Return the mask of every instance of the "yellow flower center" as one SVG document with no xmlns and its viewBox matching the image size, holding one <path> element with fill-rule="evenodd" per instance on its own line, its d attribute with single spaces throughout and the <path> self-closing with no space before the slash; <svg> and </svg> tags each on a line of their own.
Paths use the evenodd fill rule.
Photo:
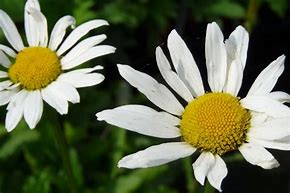
<svg viewBox="0 0 290 193">
<path fill-rule="evenodd" d="M 238 99 L 230 94 L 222 93 L 208 93 L 197 98 L 187 105 L 183 114 L 180 127 L 183 139 L 187 142 L 201 151 L 205 151 L 220 155 L 236 149 L 246 141 L 246 134 L 250 126 L 251 115 L 249 111 L 242 107 Z"/>
<path fill-rule="evenodd" d="M 58 77 L 61 72 L 61 67 L 59 57 L 53 51 L 48 48 L 40 47 L 28 47 L 19 52 L 16 58 L 15 62 L 9 69 L 8 73 L 10 78 L 12 82 L 17 83 L 21 83 L 22 87 L 28 90 L 35 90 L 43 88 L 48 85 Z"/>
</svg>

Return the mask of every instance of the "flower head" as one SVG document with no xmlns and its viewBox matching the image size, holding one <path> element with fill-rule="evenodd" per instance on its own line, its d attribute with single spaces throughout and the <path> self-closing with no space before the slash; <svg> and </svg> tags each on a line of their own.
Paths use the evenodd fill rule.
<svg viewBox="0 0 290 193">
<path fill-rule="evenodd" d="M 192 55 L 184 42 L 174 29 L 170 34 L 167 43 L 174 69 L 159 46 L 156 50 L 156 58 L 158 67 L 167 84 L 188 104 L 184 106 L 167 87 L 159 83 L 153 78 L 126 65 L 117 65 L 122 77 L 146 96 L 152 102 L 163 111 L 158 111 L 144 105 L 126 105 L 97 113 L 98 120 L 104 120 L 111 124 L 146 135 L 162 138 L 181 138 L 181 142 L 171 142 L 153 146 L 125 157 L 119 161 L 118 166 L 128 168 L 145 168 L 164 164 L 177 159 L 189 156 L 195 152 L 200 152 L 200 156 L 192 165 L 196 179 L 203 185 L 206 177 L 212 186 L 221 191 L 221 184 L 227 173 L 227 166 L 221 157 L 226 153 L 238 150 L 249 163 L 268 169 L 280 166 L 278 162 L 264 147 L 285 150 L 290 150 L 290 118 L 290 109 L 283 105 L 285 99 L 289 101 L 289 95 L 283 92 L 271 92 L 279 77 L 284 69 L 284 56 L 280 56 L 261 72 L 251 87 L 246 97 L 241 98 L 237 95 L 241 86 L 246 61 L 249 37 L 247 31 L 239 25 L 225 42 L 222 32 L 216 23 L 209 23 L 207 29 L 206 36 L 205 51 L 208 80 L 211 91 L 205 92 L 201 76 L 198 68 Z"/>
<path fill-rule="evenodd" d="M 87 61 L 97 57 L 115 52 L 115 48 L 108 45 L 97 45 L 107 38 L 104 34 L 93 36 L 80 41 L 80 39 L 90 31 L 101 26 L 108 25 L 107 21 L 103 20 L 92 20 L 82 24 L 74 29 L 64 40 L 66 29 L 70 26 L 74 28 L 75 20 L 72 16 L 65 16 L 59 19 L 53 28 L 49 39 L 48 37 L 46 17 L 41 12 L 38 0 L 27 0 L 25 7 L 25 29 L 28 46 L 24 46 L 23 42 L 15 25 L 9 16 L 2 10 L 0 10 L 0 26 L 12 48 L 0 44 L 0 63 L 3 67 L 4 71 L 0 71 L 0 105 L 4 105 L 8 104 L 5 126 L 9 132 L 14 129 L 23 116 L 30 128 L 34 128 L 41 118 L 43 110 L 43 100 L 62 114 L 68 113 L 68 102 L 77 103 L 81 100 L 76 88 L 91 86 L 98 84 L 104 80 L 104 76 L 93 71 L 102 69 L 101 65 L 90 68 L 71 70 L 78 66 Z"/>
</svg>

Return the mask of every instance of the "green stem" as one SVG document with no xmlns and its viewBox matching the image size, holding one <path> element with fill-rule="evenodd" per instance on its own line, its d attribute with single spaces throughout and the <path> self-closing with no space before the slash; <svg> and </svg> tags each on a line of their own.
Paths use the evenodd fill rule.
<svg viewBox="0 0 290 193">
<path fill-rule="evenodd" d="M 205 187 L 204 192 L 205 193 L 215 193 L 215 190 L 207 180 Z"/>
<path fill-rule="evenodd" d="M 258 10 L 259 10 L 260 0 L 249 0 L 248 10 L 247 13 L 245 25 L 248 31 L 251 32 L 253 28 L 256 23 Z"/>
<path fill-rule="evenodd" d="M 70 161 L 68 147 L 66 138 L 63 131 L 63 124 L 61 123 L 57 125 L 57 123 L 56 121 L 53 127 L 55 138 L 58 148 L 63 164 L 67 177 L 68 183 L 70 190 L 71 193 L 77 193 L 77 188 L 75 178 L 73 174 L 72 166 Z M 57 116 L 56 119 L 58 118 Z"/>
</svg>

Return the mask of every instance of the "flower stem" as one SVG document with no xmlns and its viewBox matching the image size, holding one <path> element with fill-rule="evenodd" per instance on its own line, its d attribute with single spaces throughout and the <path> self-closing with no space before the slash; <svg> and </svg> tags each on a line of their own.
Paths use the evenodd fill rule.
<svg viewBox="0 0 290 193">
<path fill-rule="evenodd" d="M 258 11 L 259 10 L 260 0 L 249 0 L 248 10 L 247 13 L 245 25 L 248 31 L 251 32 L 253 28 L 256 23 Z"/>
<path fill-rule="evenodd" d="M 204 193 L 215 193 L 215 190 L 207 180 L 204 190 Z"/>
<path fill-rule="evenodd" d="M 69 156 L 67 141 L 65 136 L 63 132 L 63 124 L 57 121 L 54 123 L 56 123 L 53 127 L 55 138 L 58 148 L 63 164 L 64 168 L 67 178 L 68 183 L 70 190 L 71 193 L 77 193 L 77 186 L 73 172 L 71 162 Z M 60 117 L 56 117 L 56 119 L 58 118 Z M 57 122 L 59 123 L 57 126 Z"/>
</svg>

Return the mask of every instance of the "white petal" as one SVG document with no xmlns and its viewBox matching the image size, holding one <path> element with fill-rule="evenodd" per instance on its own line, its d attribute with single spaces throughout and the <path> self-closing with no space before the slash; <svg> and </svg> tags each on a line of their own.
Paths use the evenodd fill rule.
<svg viewBox="0 0 290 193">
<path fill-rule="evenodd" d="M 238 93 L 242 84 L 243 74 L 243 67 L 240 60 L 238 59 L 232 61 L 229 68 L 227 80 L 225 86 L 223 90 L 224 91 L 233 95 L 233 96 L 237 96 Z"/>
<path fill-rule="evenodd" d="M 8 73 L 4 71 L 0 71 L 0 78 L 7 78 L 8 77 Z"/>
<path fill-rule="evenodd" d="M 102 34 L 103 35 L 98 35 L 91 37 L 87 38 L 79 43 L 75 46 L 61 59 L 63 65 L 64 64 L 69 63 L 76 59 L 79 56 L 83 54 L 89 50 L 93 47 L 105 40 L 107 38 L 106 35 Z"/>
<path fill-rule="evenodd" d="M 0 50 L 0 64 L 5 67 L 8 68 L 10 67 L 11 63 L 8 57 Z"/>
<path fill-rule="evenodd" d="M 231 34 L 229 37 L 225 42 L 226 47 L 228 55 L 228 59 L 231 60 L 237 59 L 237 58 L 241 61 L 242 67 L 242 69 L 244 69 L 246 64 L 247 55 L 249 39 L 249 35 L 247 31 L 241 26 L 238 26 Z"/>
<path fill-rule="evenodd" d="M 53 51 L 57 49 L 59 45 L 62 41 L 65 35 L 66 31 L 66 30 L 69 26 L 72 28 L 73 28 L 76 22 L 74 18 L 75 17 L 69 16 L 63 16 L 57 21 L 52 31 L 50 36 L 50 40 L 48 46 Z"/>
<path fill-rule="evenodd" d="M 12 99 L 17 92 L 13 91 L 9 91 L 11 90 L 7 91 L 1 91 L 0 94 L 0 106 L 5 105 Z"/>
<path fill-rule="evenodd" d="M 3 30 L 4 34 L 8 41 L 15 50 L 19 51 L 23 49 L 24 47 L 21 37 L 14 23 L 8 15 L 2 10 L 0 10 L 0 28 Z"/>
<path fill-rule="evenodd" d="M 191 92 L 193 96 L 200 96 L 204 94 L 204 89 L 203 84 L 199 70 L 193 57 L 191 53 L 185 43 L 175 30 L 172 30 L 168 37 L 168 46 L 173 64 L 180 78 Z"/>
<path fill-rule="evenodd" d="M 228 76 L 223 91 L 230 93 L 236 97 L 238 93 L 242 84 L 243 74 L 246 62 L 248 46 L 249 38 L 248 32 L 241 26 L 238 26 L 231 34 L 227 40 L 226 40 L 225 44 L 227 52 L 228 74 Z"/>
<path fill-rule="evenodd" d="M 214 22 L 213 22 L 209 24 L 208 25 L 206 35 L 205 49 L 206 61 L 207 68 L 208 74 L 208 80 L 210 87 L 213 92 L 221 92 L 225 84 L 226 79 L 227 75 L 227 55 L 225 46 L 224 42 L 224 38 L 222 33 L 218 25 Z"/>
<path fill-rule="evenodd" d="M 265 169 L 271 169 L 279 166 L 279 164 L 276 159 L 272 156 L 272 154 L 267 151 L 264 147 L 250 143 L 244 143 L 239 149 L 245 159 L 250 163 L 254 165 L 257 165 Z"/>
<path fill-rule="evenodd" d="M 266 121 L 266 119 L 270 116 L 265 113 L 261 113 L 252 111 L 250 112 L 251 114 L 251 126 L 255 126 L 261 124 Z"/>
<path fill-rule="evenodd" d="M 51 88 L 49 84 L 47 87 L 41 90 L 41 94 L 44 101 L 45 101 L 52 107 L 58 111 L 61 115 L 69 113 L 68 112 L 68 102 L 64 98 L 59 92 L 61 92 L 61 91 Z"/>
<path fill-rule="evenodd" d="M 59 81 L 53 81 L 55 82 L 51 83 L 51 87 L 56 90 L 59 90 L 59 94 L 61 94 L 65 100 L 69 101 L 73 103 L 79 103 L 80 101 L 80 96 L 75 87 L 68 83 L 63 82 Z"/>
<path fill-rule="evenodd" d="M 262 146 L 267 148 L 283 150 L 290 150 L 290 138 L 289 136 L 278 140 L 263 140 L 259 139 L 251 138 L 249 140 L 250 143 L 254 143 Z"/>
<path fill-rule="evenodd" d="M 24 102 L 27 96 L 27 91 L 23 90 L 19 92 L 10 100 L 10 101 L 7 107 L 8 113 L 7 111 L 5 122 L 5 126 L 8 132 L 12 131 L 17 125 L 22 118 L 23 116 L 23 112 Z"/>
<path fill-rule="evenodd" d="M 103 120 L 113 125 L 132 131 L 146 135 L 163 138 L 174 138 L 180 136 L 180 131 L 177 125 L 179 125 L 180 121 L 178 118 L 172 115 L 165 112 L 159 112 L 149 107 L 140 105 L 126 105 L 122 106 L 109 110 L 105 110 L 96 114 L 99 121 Z"/>
<path fill-rule="evenodd" d="M 240 100 L 242 106 L 245 108 L 255 111 L 265 113 L 275 118 L 288 117 L 290 117 L 290 109 L 286 106 L 279 102 L 269 97 L 263 96 L 249 96 Z"/>
<path fill-rule="evenodd" d="M 156 58 L 158 67 L 161 73 L 161 74 L 170 87 L 176 92 L 185 100 L 188 102 L 192 101 L 193 100 L 193 96 L 191 94 L 188 89 L 179 77 L 174 71 L 172 71 L 170 64 L 160 47 L 157 47 L 156 50 Z"/>
<path fill-rule="evenodd" d="M 223 161 L 219 155 L 216 155 L 215 158 L 215 162 L 211 169 L 210 170 L 207 176 L 208 179 L 210 183 L 213 187 L 221 192 L 221 185 L 223 180 L 226 176 L 228 172 L 225 162 Z"/>
<path fill-rule="evenodd" d="M 93 29 L 97 28 L 104 25 L 109 25 L 107 21 L 103 20 L 92 20 L 85 23 L 84 23 L 73 30 L 60 47 L 57 52 L 57 55 L 60 56 L 66 51 L 72 47 L 76 42 L 90 31 Z"/>
<path fill-rule="evenodd" d="M 254 95 L 262 95 L 270 93 L 273 88 L 275 85 L 278 79 L 284 70 L 284 66 L 285 56 L 283 55 L 279 57 L 264 69 L 259 75 L 254 82 L 249 91 L 247 95 L 247 96 Z"/>
<path fill-rule="evenodd" d="M 262 124 L 251 127 L 247 135 L 251 138 L 253 137 L 253 138 L 265 140 L 270 140 L 279 139 L 285 137 L 290 136 L 290 119 L 288 118 L 281 118 L 279 119 L 275 119 L 268 121 L 267 121 Z"/>
<path fill-rule="evenodd" d="M 28 94 L 24 102 L 24 117 L 27 123 L 31 129 L 35 128 L 37 124 L 40 120 L 42 115 L 43 109 L 43 100 L 42 102 L 41 94 L 39 90 L 34 91 L 28 92 Z"/>
<path fill-rule="evenodd" d="M 66 73 L 60 75 L 58 78 L 59 81 L 65 82 L 70 84 L 76 88 L 87 87 L 99 84 L 100 83 L 104 80 L 105 77 L 101 74 L 97 73 L 88 73 L 88 74 L 81 72 L 77 73 L 73 71 Z"/>
<path fill-rule="evenodd" d="M 67 70 L 77 66 L 94 58 L 105 55 L 110 54 L 115 52 L 116 48 L 112 46 L 106 45 L 101 45 L 90 48 L 83 53 L 76 57 L 71 60 L 67 61 L 63 57 L 61 60 L 62 70 Z"/>
<path fill-rule="evenodd" d="M 198 158 L 192 165 L 194 172 L 195 177 L 198 182 L 202 185 L 204 185 L 205 178 L 208 174 L 208 173 L 211 169 L 213 166 L 215 162 L 215 158 L 213 154 L 209 152 L 203 152 Z"/>
<path fill-rule="evenodd" d="M 3 52 L 11 57 L 16 58 L 16 54 L 17 55 L 14 50 L 7 46 L 0 44 L 0 50 L 4 51 Z"/>
<path fill-rule="evenodd" d="M 180 115 L 183 113 L 184 109 L 183 107 L 169 89 L 163 85 L 159 83 L 154 79 L 150 76 L 144 73 L 138 71 L 126 65 L 122 65 L 118 64 L 118 68 L 121 75 L 121 76 L 133 86 L 135 87 L 146 96 L 149 100 L 162 109 L 168 112 L 176 115 Z"/>
<path fill-rule="evenodd" d="M 189 156 L 194 153 L 196 149 L 184 142 L 173 142 L 169 143 L 165 143 L 147 148 L 147 149 L 140 151 L 134 154 L 129 155 L 121 159 L 118 163 L 118 167 L 123 167 L 132 169 L 135 168 L 146 168 L 160 165 L 182 158 Z"/>
<path fill-rule="evenodd" d="M 13 84 L 10 80 L 6 80 L 1 82 L 0 83 L 0 91 L 5 90 L 11 85 Z"/>
<path fill-rule="evenodd" d="M 47 46 L 48 38 L 47 25 L 47 21 L 45 17 L 40 11 L 36 9 L 31 7 L 27 7 L 25 12 L 27 12 L 29 18 L 30 17 L 31 17 L 31 21 L 33 28 L 36 28 L 35 31 L 37 39 L 34 40 L 36 41 L 32 43 L 34 44 L 28 44 L 31 46 L 40 46 L 45 47 Z"/>
<path fill-rule="evenodd" d="M 38 1 L 36 0 L 28 0 L 25 5 L 25 15 L 24 13 L 25 19 L 25 27 L 26 37 L 29 45 L 32 46 L 38 46 L 39 44 L 39 36 L 40 36 L 38 28 L 38 24 L 34 17 L 35 17 L 35 13 L 34 16 L 30 14 L 30 10 L 31 8 L 35 10 L 36 11 L 40 11 L 40 6 Z"/>
<path fill-rule="evenodd" d="M 290 103 L 290 95 L 284 92 L 280 91 L 274 91 L 276 92 L 272 92 L 268 94 L 269 97 L 278 101 L 282 103 Z"/>
</svg>

